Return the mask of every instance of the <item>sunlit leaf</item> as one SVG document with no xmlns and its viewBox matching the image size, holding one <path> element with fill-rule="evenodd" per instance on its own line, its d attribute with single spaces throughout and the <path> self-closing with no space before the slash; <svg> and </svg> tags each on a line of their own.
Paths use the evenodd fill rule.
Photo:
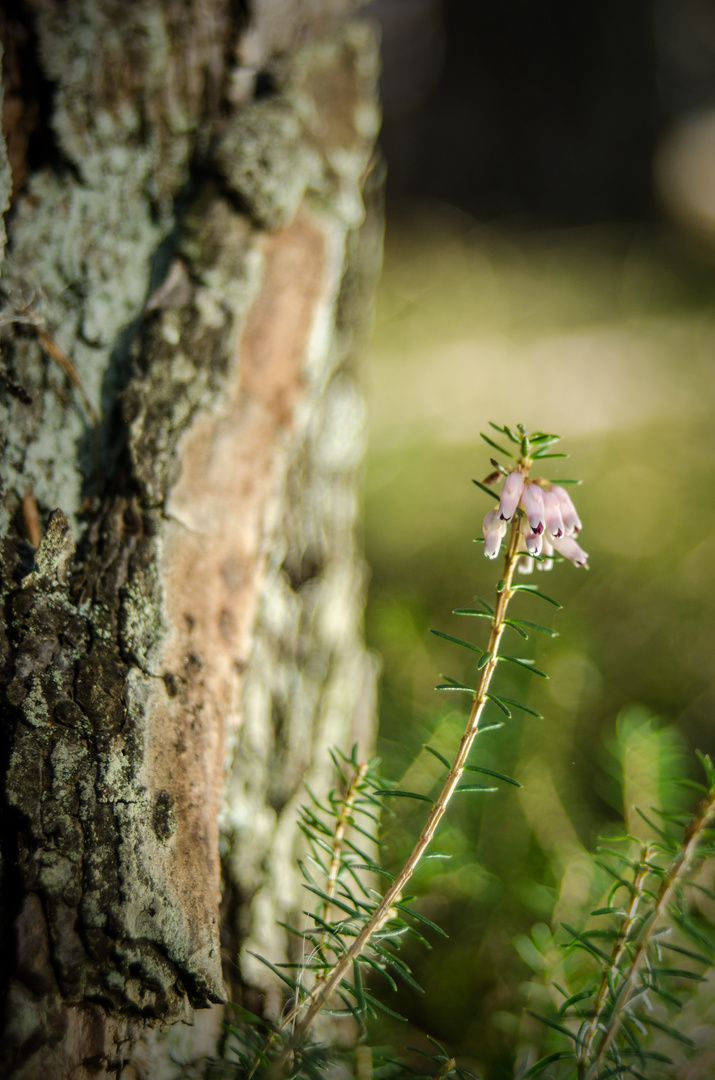
<svg viewBox="0 0 715 1080">
<path fill-rule="evenodd" d="M 512 585 L 512 591 L 521 592 L 527 592 L 545 601 L 560 609 L 564 606 L 540 591 L 538 586 L 523 584 Z"/>
<path fill-rule="evenodd" d="M 497 705 L 500 710 L 509 718 L 511 718 L 512 714 L 506 705 L 503 700 L 487 692 L 487 698 Z"/>
<path fill-rule="evenodd" d="M 374 791 L 374 795 L 382 797 L 391 797 L 410 798 L 430 803 L 433 803 L 434 800 L 427 796 L 419 793 L 401 790 L 389 790 L 386 789 Z"/>
<path fill-rule="evenodd" d="M 489 425 L 495 430 L 502 434 L 506 434 L 513 443 L 519 445 L 521 440 L 507 425 L 501 427 L 493 422 L 488 420 Z"/>
<path fill-rule="evenodd" d="M 517 787 L 521 787 L 524 786 L 516 780 L 502 773 L 485 767 L 467 764 L 464 769 L 485 774 L 497 778 Z"/>
<path fill-rule="evenodd" d="M 308 885 L 302 887 L 318 896 L 322 900 L 340 909 L 352 917 L 358 917 L 360 913 L 356 908 L 352 908 L 335 896 L 330 895 L 314 886 Z"/>
<path fill-rule="evenodd" d="M 441 762 L 445 767 L 449 769 L 451 765 L 447 758 L 438 751 L 432 747 L 424 743 L 424 749 L 431 754 Z"/>
<path fill-rule="evenodd" d="M 366 1004 L 363 992 L 362 977 L 359 964 L 357 960 L 353 960 L 353 976 L 355 992 L 358 1006 L 363 1013 L 366 1008 Z"/>
<path fill-rule="evenodd" d="M 468 693 L 472 695 L 477 692 L 473 689 L 465 686 L 459 686 L 451 684 L 437 684 L 434 689 L 437 691 L 449 692 Z"/>
<path fill-rule="evenodd" d="M 386 878 L 391 881 L 395 881 L 395 875 L 386 869 L 375 864 L 359 863 L 354 863 L 354 869 L 358 870 L 362 869 Z"/>
<path fill-rule="evenodd" d="M 701 982 L 706 980 L 704 975 L 684 969 L 662 967 L 652 968 L 653 973 L 673 977 L 688 979 Z"/>
<path fill-rule="evenodd" d="M 485 484 L 480 481 L 473 479 L 473 483 L 479 488 L 483 491 L 487 493 L 493 500 L 498 501 L 499 495 L 498 491 L 493 490 Z"/>
<path fill-rule="evenodd" d="M 521 667 L 533 674 L 548 679 L 549 677 L 546 673 L 535 667 L 533 661 L 529 659 L 515 657 L 505 654 L 499 654 L 497 659 L 501 661 L 506 661 L 512 663 Z"/>
<path fill-rule="evenodd" d="M 385 965 L 379 963 L 375 960 L 364 953 L 361 958 L 361 961 L 369 965 L 374 970 L 378 972 L 388 983 L 393 991 L 397 992 L 398 988 L 397 984 L 388 971 Z M 374 945 L 372 942 L 371 946 L 374 950 Z"/>
<path fill-rule="evenodd" d="M 663 941 L 659 942 L 660 947 L 685 956 L 694 960 L 705 964 L 709 966 L 713 963 L 713 956 L 709 957 L 702 953 L 698 953 Z"/>
<path fill-rule="evenodd" d="M 555 441 L 561 441 L 561 436 L 550 433 L 539 432 L 535 432 L 530 434 L 531 443 L 542 443 L 546 440 Z"/>
<path fill-rule="evenodd" d="M 696 1044 L 693 1040 L 673 1027 L 661 1021 L 654 1018 L 647 1013 L 642 1013 L 638 1017 L 641 1023 L 657 1028 L 675 1039 L 690 1047 L 695 1048 Z"/>
<path fill-rule="evenodd" d="M 397 1020 L 407 1022 L 405 1017 L 393 1010 L 389 1008 L 366 991 L 364 991 L 364 997 L 366 1001 L 376 1009 Z"/>
<path fill-rule="evenodd" d="M 294 979 L 279 970 L 277 966 L 273 964 L 261 955 L 248 950 L 249 954 L 253 956 L 271 970 L 280 979 L 293 990 L 296 991 L 301 989 L 300 984 Z"/>
<path fill-rule="evenodd" d="M 499 700 L 513 707 L 521 710 L 539 719 L 543 719 L 543 715 L 532 708 L 521 703 L 513 699 L 508 698 L 502 695 L 499 695 Z"/>
<path fill-rule="evenodd" d="M 602 860 L 595 859 L 596 864 L 606 871 L 611 876 L 615 879 L 618 884 L 624 887 L 632 894 L 634 894 L 638 891 L 633 883 L 624 878 L 615 871 L 615 870 Z"/>
<path fill-rule="evenodd" d="M 550 1018 L 544 1016 L 529 1009 L 525 1011 L 533 1017 L 543 1023 L 566 1036 L 577 1044 L 581 1044 L 582 1040 L 579 1036 L 560 1023 Z"/>
<path fill-rule="evenodd" d="M 610 964 L 611 960 L 610 956 L 602 950 L 595 946 L 591 942 L 585 934 L 575 929 L 566 923 L 560 923 L 566 931 L 573 936 L 576 943 L 599 958 Z"/>
<path fill-rule="evenodd" d="M 589 988 L 570 995 L 562 1004 L 559 1009 L 559 1015 L 563 1016 L 569 1008 L 593 996 L 595 992 L 593 988 Z"/>
<path fill-rule="evenodd" d="M 682 1007 L 683 1001 L 673 994 L 668 991 L 658 983 L 654 982 L 646 982 L 644 985 L 659 997 L 678 1008 Z"/>
<path fill-rule="evenodd" d="M 504 620 L 508 625 L 521 626 L 534 630 L 545 633 L 552 637 L 557 637 L 559 632 L 552 629 L 530 621 L 514 618 L 509 618 Z"/>
<path fill-rule="evenodd" d="M 670 843 L 670 838 L 665 831 L 661 829 L 653 822 L 647 816 L 638 806 L 634 808 L 639 815 L 649 826 L 653 831 Z"/>
<path fill-rule="evenodd" d="M 488 731 L 498 730 L 504 726 L 504 722 L 500 721 L 496 721 L 488 723 L 479 723 L 478 728 L 478 733 L 484 733 Z"/>
<path fill-rule="evenodd" d="M 480 436 L 487 444 L 500 453 L 513 459 L 515 455 L 508 450 L 502 447 L 485 434 L 480 432 Z"/>
<path fill-rule="evenodd" d="M 524 1074 L 524 1080 L 536 1076 L 545 1069 L 548 1065 L 560 1060 L 569 1060 L 576 1061 L 577 1059 L 573 1053 L 568 1051 L 559 1051 L 548 1055 L 537 1062 Z M 536 1018 L 542 1019 L 540 1016 Z"/>
<path fill-rule="evenodd" d="M 408 906 L 404 903 L 396 902 L 394 906 L 403 913 L 414 918 L 419 922 L 427 926 L 446 938 L 449 936 L 442 928 L 421 913 Z"/>
<path fill-rule="evenodd" d="M 441 631 L 434 629 L 430 629 L 430 632 L 434 635 L 470 650 L 482 654 L 485 650 L 468 642 Z"/>
<path fill-rule="evenodd" d="M 461 682 L 443 674 L 441 678 L 445 679 L 447 684 L 455 689 L 467 691 L 473 694 L 476 693 L 476 689 L 467 686 Z M 437 688 L 442 688 L 443 684 Z"/>
<path fill-rule="evenodd" d="M 706 774 L 708 785 L 711 788 L 715 787 L 715 767 L 710 756 L 696 749 L 695 753 Z"/>
</svg>

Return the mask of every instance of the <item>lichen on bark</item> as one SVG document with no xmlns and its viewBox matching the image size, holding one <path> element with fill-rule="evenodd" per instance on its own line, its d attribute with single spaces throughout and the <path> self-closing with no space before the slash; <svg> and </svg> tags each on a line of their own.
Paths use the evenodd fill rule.
<svg viewBox="0 0 715 1080">
<path fill-rule="evenodd" d="M 3 276 L 0 498 L 0 593 L 6 617 L 0 632 L 4 798 L 2 889 L 5 1071 L 8 1076 L 114 1076 L 132 1060 L 156 1077 L 176 1075 L 160 1025 L 190 1019 L 205 1035 L 183 1051 L 198 1076 L 207 1047 L 217 1050 L 218 1011 L 206 1025 L 193 1012 L 265 983 L 238 949 L 256 941 L 281 955 L 287 944 L 269 928 L 297 902 L 292 815 L 307 773 L 318 789 L 325 785 L 327 743 L 370 738 L 375 671 L 360 637 L 365 578 L 356 529 L 364 422 L 353 362 L 379 250 L 375 215 L 364 226 L 361 191 L 377 128 L 375 44 L 366 26 L 335 20 L 336 4 L 291 5 L 287 21 L 272 3 L 255 4 L 251 19 L 232 24 L 228 2 L 81 3 L 27 5 L 45 78 L 54 86 L 54 156 L 33 172 L 12 203 Z M 219 816 L 224 826 L 224 961 L 219 931 Z M 258 71 L 270 73 L 271 97 L 259 100 L 254 93 Z M 38 547 L 30 516 L 34 506 L 44 534 Z"/>
</svg>

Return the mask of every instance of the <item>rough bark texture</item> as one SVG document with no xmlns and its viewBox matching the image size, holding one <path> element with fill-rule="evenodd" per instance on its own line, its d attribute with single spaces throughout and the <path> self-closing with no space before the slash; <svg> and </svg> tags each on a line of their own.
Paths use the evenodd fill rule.
<svg viewBox="0 0 715 1080">
<path fill-rule="evenodd" d="M 256 3 L 247 17 L 222 0 L 62 4 L 37 0 L 4 24 L 7 98 L 25 103 L 5 120 L 15 183 L 3 272 L 0 505 L 3 623 L 0 638 L 4 788 L 2 860 L 3 1075 L 24 1078 L 183 1076 L 177 1055 L 199 1076 L 205 1055 L 217 1051 L 221 1001 L 265 984 L 247 949 L 282 957 L 287 944 L 274 925 L 301 904 L 295 870 L 295 810 L 306 778 L 320 790 L 328 783 L 326 747 L 357 738 L 369 750 L 375 673 L 360 636 L 365 576 L 355 529 L 365 422 L 353 365 L 379 255 L 379 223 L 362 209 L 377 121 L 375 101 L 376 49 L 370 30 L 329 2 Z M 34 42 L 40 59 L 34 113 L 31 84 L 11 77 Z M 40 166 L 27 167 L 21 135 L 39 113 Z M 9 194 L 7 160 L 0 159 L 0 204 Z M 220 919 L 221 849 L 223 856 L 223 968 Z M 194 1025 L 167 1035 L 162 1028 L 178 1019 Z"/>
</svg>

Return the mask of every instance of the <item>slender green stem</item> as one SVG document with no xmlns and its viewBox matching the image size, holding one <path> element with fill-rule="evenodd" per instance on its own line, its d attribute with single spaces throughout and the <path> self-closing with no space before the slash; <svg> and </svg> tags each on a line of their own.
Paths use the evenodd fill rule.
<svg viewBox="0 0 715 1080">
<path fill-rule="evenodd" d="M 468 756 L 478 731 L 490 684 L 498 663 L 498 650 L 504 630 L 507 607 L 513 594 L 512 583 L 518 557 L 519 525 L 516 514 L 512 522 L 508 538 L 502 578 L 492 621 L 488 646 L 489 659 L 482 668 L 466 727 L 457 752 L 442 789 L 411 853 L 371 916 L 346 952 L 337 962 L 330 973 L 311 993 L 308 1007 L 303 1015 L 285 1052 L 285 1059 L 306 1035 L 316 1017 L 374 935 L 390 917 L 393 904 L 398 901 L 431 841 L 463 774 Z M 297 1003 L 282 1021 L 282 1028 L 294 1023 L 306 1003 Z M 528 473 L 528 464 L 523 470 Z"/>
<path fill-rule="evenodd" d="M 336 822 L 331 845 L 331 861 L 329 866 L 325 891 L 327 897 L 323 902 L 322 918 L 327 921 L 329 917 L 332 898 L 335 892 L 341 863 L 341 856 L 346 829 L 349 823 L 355 801 L 360 791 L 360 787 L 369 769 L 369 763 L 362 763 L 356 766 L 352 777 L 348 784 Z M 271 1032 L 265 1041 L 263 1048 L 263 1055 L 268 1053 L 276 1039 L 276 1032 Z M 256 1056 L 246 1080 L 252 1080 L 260 1063 L 260 1057 Z M 323 975 L 316 982 L 316 987 L 321 982 Z"/>
<path fill-rule="evenodd" d="M 586 1080 L 596 1080 L 605 1058 L 620 1029 L 624 1013 L 631 998 L 633 987 L 653 932 L 660 923 L 667 910 L 676 888 L 691 867 L 701 835 L 715 811 L 715 788 L 712 788 L 700 805 L 694 817 L 687 828 L 683 845 L 662 882 L 650 919 L 644 924 L 641 936 L 632 954 L 629 968 L 624 980 L 618 988 L 617 998 L 601 1037 L 594 1058 L 584 1076 Z"/>
<path fill-rule="evenodd" d="M 367 763 L 362 763 L 356 767 L 341 806 L 333 836 L 331 860 L 325 891 L 326 895 L 332 899 L 337 883 L 338 875 L 341 863 L 341 856 L 345 832 L 350 820 L 354 803 L 369 767 Z M 330 900 L 324 900 L 323 918 L 327 921 L 330 913 Z"/>
<path fill-rule="evenodd" d="M 647 864 L 654 853 L 654 849 L 648 844 L 644 844 L 641 849 L 640 858 L 634 877 L 633 886 L 628 906 L 622 918 L 620 931 L 615 943 L 610 963 L 604 966 L 602 977 L 594 1006 L 594 1012 L 579 1051 L 578 1072 L 579 1080 L 585 1075 L 596 1034 L 600 1026 L 607 1001 L 610 987 L 617 977 L 620 963 L 631 939 L 636 922 L 644 884 L 649 872 Z"/>
</svg>

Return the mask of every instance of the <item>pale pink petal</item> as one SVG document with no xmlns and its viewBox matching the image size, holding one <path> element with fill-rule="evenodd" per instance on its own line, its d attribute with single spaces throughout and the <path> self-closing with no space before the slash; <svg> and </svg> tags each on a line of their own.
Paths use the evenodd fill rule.
<svg viewBox="0 0 715 1080">
<path fill-rule="evenodd" d="M 499 515 L 503 521 L 509 521 L 513 516 L 519 503 L 524 487 L 524 480 L 519 470 L 514 470 L 506 477 L 502 488 L 499 509 Z"/>
<path fill-rule="evenodd" d="M 544 514 L 544 518 L 546 527 L 554 536 L 559 537 L 563 535 L 565 530 L 561 512 L 560 505 L 557 495 L 553 491 L 543 490 Z"/>
<path fill-rule="evenodd" d="M 573 562 L 576 566 L 587 567 L 588 561 L 588 555 L 578 544 L 574 538 L 569 536 L 564 536 L 560 538 L 553 537 L 551 540 L 553 547 L 559 554 Z"/>
<path fill-rule="evenodd" d="M 542 546 L 542 534 L 532 532 L 525 537 L 526 547 L 529 554 L 537 556 L 541 554 Z"/>
<path fill-rule="evenodd" d="M 522 503 L 532 530 L 535 534 L 543 532 L 545 526 L 544 517 L 544 508 L 543 491 L 539 486 L 529 483 L 524 489 L 522 497 Z"/>
<path fill-rule="evenodd" d="M 484 547 L 484 553 L 487 558 L 493 559 L 498 556 L 501 545 L 502 537 L 497 531 L 491 531 L 485 534 Z"/>
<path fill-rule="evenodd" d="M 568 493 L 562 486 L 554 484 L 551 489 L 558 499 L 565 532 L 568 535 L 575 536 L 580 530 L 582 526 L 574 505 Z"/>
<path fill-rule="evenodd" d="M 484 547 L 484 552 L 485 556 L 491 559 L 495 558 L 499 552 L 501 544 L 501 540 L 505 533 L 507 528 L 506 522 L 500 519 L 498 508 L 486 513 L 483 523 L 483 531 L 485 540 Z"/>
</svg>

